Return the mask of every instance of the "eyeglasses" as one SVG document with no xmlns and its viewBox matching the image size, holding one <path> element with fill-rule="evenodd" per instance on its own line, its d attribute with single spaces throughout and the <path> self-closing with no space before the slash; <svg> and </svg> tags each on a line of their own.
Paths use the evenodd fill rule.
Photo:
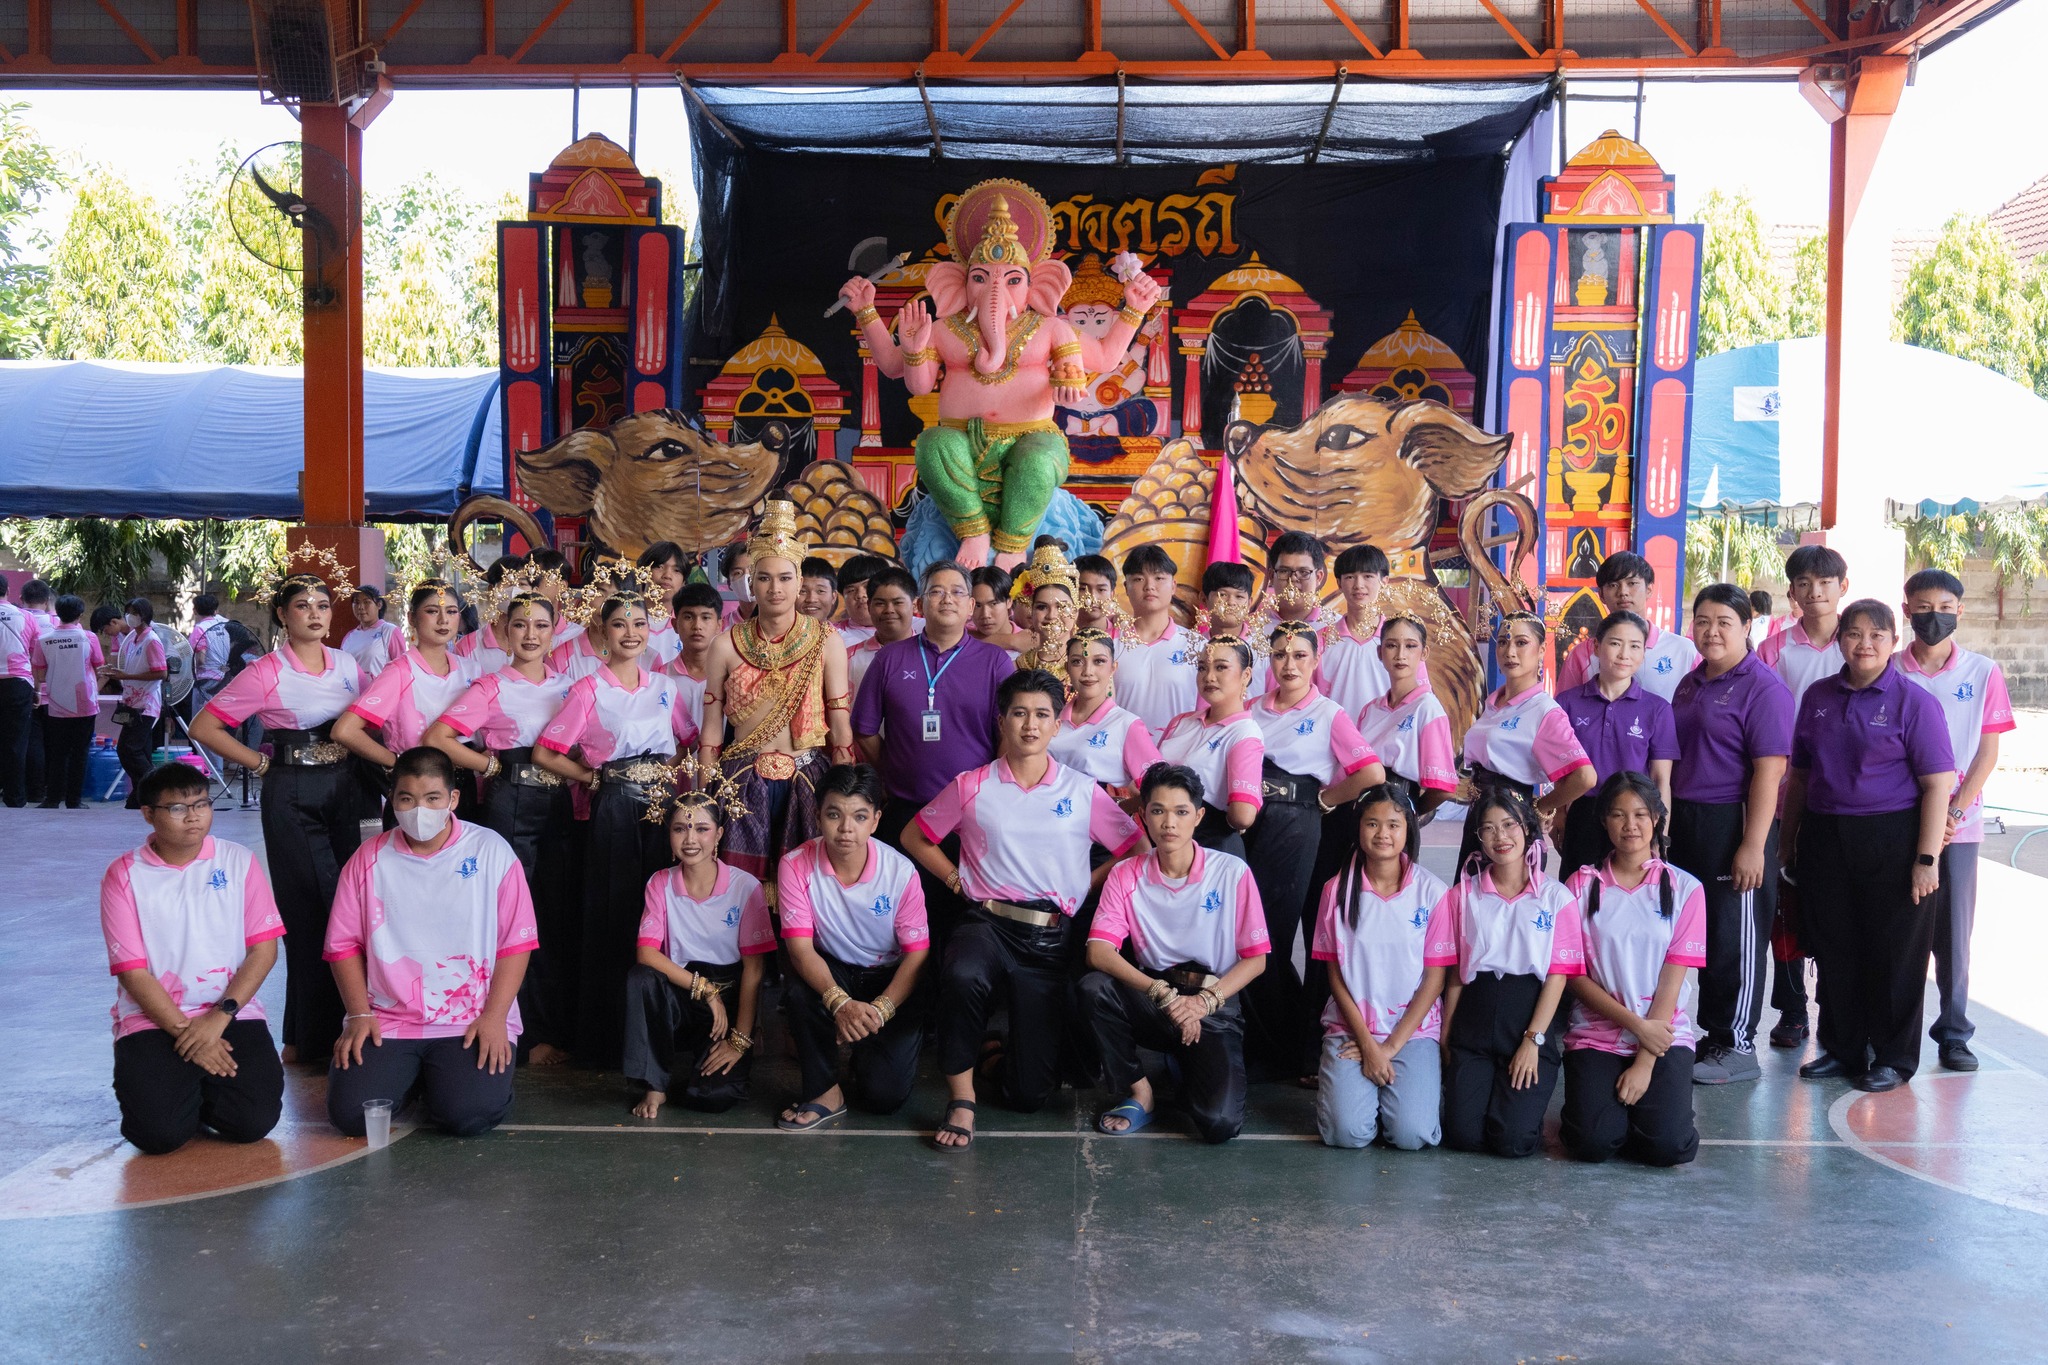
<svg viewBox="0 0 2048 1365">
<path fill-rule="evenodd" d="M 926 597 L 930 599 L 960 601 L 971 598 L 971 590 L 956 588 L 940 588 L 934 587 L 926 590 Z"/>
<path fill-rule="evenodd" d="M 1295 582 L 1312 582 L 1316 575 L 1314 568 L 1288 568 L 1273 570 L 1273 577 L 1280 579 Z"/>
<path fill-rule="evenodd" d="M 213 811 L 213 803 L 211 798 L 199 801 L 152 805 L 151 809 L 174 819 L 184 819 Z"/>
</svg>

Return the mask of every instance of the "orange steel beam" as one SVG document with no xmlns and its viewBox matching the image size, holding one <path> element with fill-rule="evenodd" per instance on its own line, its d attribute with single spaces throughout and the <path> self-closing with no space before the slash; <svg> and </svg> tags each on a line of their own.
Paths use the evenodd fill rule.
<svg viewBox="0 0 2048 1365">
<path fill-rule="evenodd" d="M 1688 57 L 1697 56 L 1697 50 L 1683 38 L 1673 25 L 1667 21 L 1649 0 L 1635 0 L 1639 6 L 1680 50 Z"/>
<path fill-rule="evenodd" d="M 302 483 L 304 518 L 308 524 L 331 527 L 360 526 L 364 520 L 362 369 L 362 315 L 360 207 L 354 187 L 360 184 L 362 134 L 339 107 L 306 107 L 301 110 L 301 131 L 306 142 L 335 157 L 350 173 L 340 186 L 307 182 L 313 208 L 344 225 L 345 261 L 324 280 L 330 299 L 317 292 L 322 281 L 308 279 L 304 313 L 304 469 Z"/>
<path fill-rule="evenodd" d="M 1909 28 L 1898 33 L 1882 35 L 1888 41 L 1881 51 L 1889 55 L 1903 55 L 1950 34 L 1959 28 L 1996 8 L 2002 0 L 1950 0 L 1947 4 L 1924 11 Z"/>
<path fill-rule="evenodd" d="M 783 24 L 784 33 L 783 44 L 784 55 L 796 55 L 798 31 L 797 0 L 782 0 Z"/>
<path fill-rule="evenodd" d="M 559 0 L 556 5 L 527 36 L 510 57 L 510 62 L 519 63 L 533 47 L 574 2 L 574 0 Z"/>
<path fill-rule="evenodd" d="M 972 61 L 989 40 L 1004 26 L 1026 0 L 1011 0 L 1011 2 L 962 54 L 961 61 Z"/>
<path fill-rule="evenodd" d="M 1350 17 L 1337 0 L 1323 0 L 1326 6 L 1358 43 L 1362 46 L 1376 59 L 1383 59 L 1385 55 Z"/>
<path fill-rule="evenodd" d="M 632 21 L 633 37 L 632 52 L 636 57 L 646 55 L 646 0 L 633 0 L 632 9 Z"/>
<path fill-rule="evenodd" d="M 1532 59 L 1540 58 L 1540 54 L 1491 0 L 1479 0 L 1480 5 L 1517 44 Z"/>
<path fill-rule="evenodd" d="M 676 53 L 721 4 L 724 0 L 707 0 L 706 4 L 668 47 L 663 50 L 658 59 L 661 63 L 668 63 Z"/>
<path fill-rule="evenodd" d="M 1840 35 L 1832 28 L 1808 5 L 1807 0 L 1790 0 L 1827 41 L 1834 42 L 1840 40 Z"/>
<path fill-rule="evenodd" d="M 176 7 L 177 21 L 177 54 L 181 59 L 196 56 L 197 0 L 179 0 Z"/>
<path fill-rule="evenodd" d="M 1395 0 L 1395 11 L 1396 15 L 1394 51 L 1403 54 L 1412 54 L 1413 50 L 1410 46 L 1410 15 L 1409 0 Z"/>
<path fill-rule="evenodd" d="M 1086 51 L 1092 53 L 1102 51 L 1102 0 L 1086 0 L 1085 13 L 1085 20 L 1087 32 Z"/>
<path fill-rule="evenodd" d="M 1256 0 L 1238 0 L 1238 52 L 1252 52 L 1257 50 L 1257 25 Z"/>
<path fill-rule="evenodd" d="M 109 0 L 97 0 L 98 7 L 110 17 L 126 36 L 144 55 L 151 64 L 161 63 L 162 58 L 145 38 L 120 12 Z"/>
<path fill-rule="evenodd" d="M 425 2 L 425 0 L 410 0 L 410 2 L 378 41 L 380 45 L 387 44 L 396 36 L 413 17 Z"/>
<path fill-rule="evenodd" d="M 495 15 L 495 0 L 482 0 L 481 11 L 483 56 L 494 58 L 497 54 Z"/>
<path fill-rule="evenodd" d="M 842 21 L 810 56 L 813 61 L 820 60 L 823 56 L 839 39 L 865 10 L 872 4 L 874 0 L 860 0 Z"/>
<path fill-rule="evenodd" d="M 943 53 L 950 50 L 950 22 L 948 0 L 932 0 L 932 25 L 931 48 L 934 53 Z M 1091 11 L 1097 18 L 1095 31 L 1099 39 L 1099 0 L 1090 0 L 1095 8 Z"/>
<path fill-rule="evenodd" d="M 1231 55 L 1199 20 L 1186 7 L 1181 0 L 1167 0 L 1167 2 L 1191 29 L 1201 38 L 1220 60 L 1226 61 L 1230 60 Z"/>
</svg>

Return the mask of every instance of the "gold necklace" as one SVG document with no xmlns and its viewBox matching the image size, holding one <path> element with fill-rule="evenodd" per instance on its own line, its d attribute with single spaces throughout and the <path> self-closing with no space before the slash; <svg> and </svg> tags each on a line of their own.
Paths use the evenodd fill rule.
<svg viewBox="0 0 2048 1365">
<path fill-rule="evenodd" d="M 1035 334 L 1044 318 L 1031 309 L 1020 315 L 1010 333 L 1005 365 L 994 374 L 984 373 L 973 364 L 973 355 L 980 347 L 980 336 L 974 325 L 966 321 L 964 315 L 949 315 L 944 322 L 969 350 L 969 358 L 964 370 L 983 385 L 1000 384 L 1013 378 L 1023 349 Z"/>
</svg>

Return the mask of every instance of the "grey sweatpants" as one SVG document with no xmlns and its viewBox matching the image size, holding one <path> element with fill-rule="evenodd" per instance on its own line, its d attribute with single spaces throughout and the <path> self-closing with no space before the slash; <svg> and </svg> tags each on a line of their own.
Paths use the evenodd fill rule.
<svg viewBox="0 0 2048 1365">
<path fill-rule="evenodd" d="M 1338 1056 L 1347 1038 L 1331 1034 L 1324 1038 L 1317 1095 L 1317 1125 L 1323 1143 L 1337 1148 L 1364 1148 L 1379 1134 L 1398 1149 L 1417 1150 L 1440 1143 L 1441 1058 L 1438 1040 L 1412 1037 L 1393 1058 L 1394 1082 L 1382 1087 L 1364 1076 L 1358 1060 Z"/>
</svg>

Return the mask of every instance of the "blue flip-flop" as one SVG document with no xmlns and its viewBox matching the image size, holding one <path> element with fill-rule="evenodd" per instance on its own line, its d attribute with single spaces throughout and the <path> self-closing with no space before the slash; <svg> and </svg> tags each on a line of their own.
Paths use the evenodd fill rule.
<svg viewBox="0 0 2048 1365">
<path fill-rule="evenodd" d="M 799 1116 L 810 1114 L 817 1116 L 812 1122 L 803 1122 L 798 1119 L 777 1119 L 777 1127 L 784 1131 L 799 1132 L 813 1132 L 827 1127 L 844 1118 L 847 1111 L 844 1105 L 834 1109 L 815 1101 L 796 1106 L 794 1113 Z"/>
<path fill-rule="evenodd" d="M 1104 1135 L 1118 1137 L 1132 1135 L 1148 1127 L 1155 1117 L 1155 1112 L 1146 1110 L 1134 1100 L 1127 1100 L 1107 1110 L 1098 1116 L 1097 1127 Z M 1124 1118 L 1129 1126 L 1121 1130 L 1113 1130 L 1103 1127 L 1104 1122 L 1112 1118 Z"/>
</svg>

